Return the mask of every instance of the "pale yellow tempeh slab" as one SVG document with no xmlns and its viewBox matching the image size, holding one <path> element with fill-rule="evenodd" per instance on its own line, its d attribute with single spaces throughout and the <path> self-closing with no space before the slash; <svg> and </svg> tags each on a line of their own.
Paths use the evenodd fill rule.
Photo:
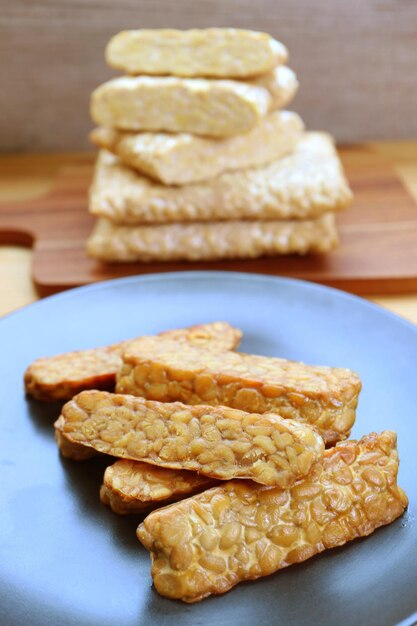
<svg viewBox="0 0 417 626">
<path fill-rule="evenodd" d="M 261 415 L 244 412 L 225 407 L 200 406 L 188 406 L 181 403 L 167 403 L 146 400 L 132 396 L 92 390 L 82 392 L 65 404 L 55 426 L 59 436 L 57 440 L 60 445 L 66 440 L 109 455 L 141 461 L 167 468 L 194 471 L 216 479 L 247 478 L 263 484 L 286 486 L 307 475 L 313 465 L 323 457 L 324 442 L 316 431 L 307 425 L 284 419 L 272 413 Z"/>
<path fill-rule="evenodd" d="M 273 71 L 263 74 L 255 79 L 248 81 L 250 84 L 267 89 L 271 96 L 270 110 L 283 109 L 294 97 L 297 92 L 299 85 L 296 75 L 293 70 L 286 66 L 282 65 L 275 68 Z"/>
<path fill-rule="evenodd" d="M 118 371 L 116 389 L 118 393 L 127 393 L 165 402 L 180 401 L 189 404 L 205 404 L 230 406 L 240 410 L 258 413 L 273 411 L 285 418 L 289 418 L 313 425 L 321 434 L 327 443 L 333 443 L 348 436 L 355 420 L 355 412 L 361 387 L 361 380 L 351 369 L 311 365 L 283 359 L 233 352 L 209 354 L 202 349 L 186 345 L 179 351 L 171 340 L 156 341 L 151 336 L 137 343 L 133 341 L 123 352 L 123 367 Z"/>
<path fill-rule="evenodd" d="M 100 491 L 101 502 L 111 507 L 114 512 L 119 514 L 142 513 L 198 493 L 217 484 L 215 480 L 196 473 L 159 467 L 138 461 L 134 461 L 126 459 L 120 459 L 110 466 L 106 468 L 102 485 Z M 84 445 L 79 447 L 85 449 Z"/>
<path fill-rule="evenodd" d="M 165 597 L 191 602 L 197 602 L 212 594 L 224 593 L 240 582 L 269 575 L 292 564 L 301 562 L 323 551 L 370 534 L 379 527 L 390 523 L 403 514 L 408 502 L 406 494 L 397 484 L 398 458 L 395 433 L 386 431 L 378 435 L 373 433 L 357 441 L 347 441 L 326 452 L 322 463 L 317 465 L 307 479 L 288 490 L 264 488 L 247 481 L 232 481 L 206 491 L 201 494 L 151 513 L 137 529 L 138 538 L 151 553 L 153 581 L 158 592 Z"/>
<path fill-rule="evenodd" d="M 117 157 L 103 149 L 99 155 L 90 196 L 89 209 L 92 214 L 109 218 L 115 223 L 128 224 L 244 219 L 259 220 L 290 219 L 308 219 L 329 211 L 340 211 L 350 203 L 352 196 L 331 137 L 327 133 L 304 133 L 293 153 L 263 166 L 235 172 L 228 172 L 207 181 L 179 187 L 169 187 L 159 184 L 123 165 Z"/>
<path fill-rule="evenodd" d="M 91 141 L 101 148 L 106 149 L 117 155 L 124 164 L 134 168 L 141 174 L 145 174 L 166 185 L 185 184 L 208 179 L 228 171 L 262 165 L 279 158 L 292 151 L 300 138 L 304 127 L 302 120 L 297 114 L 286 111 L 275 111 L 262 119 L 253 129 L 247 133 L 224 139 L 211 139 L 185 133 L 174 134 L 160 133 L 130 133 L 103 127 L 96 128 L 90 135 Z"/>
<path fill-rule="evenodd" d="M 250 131 L 272 107 L 272 97 L 267 89 L 239 81 L 225 80 L 190 79 L 171 77 L 122 77 L 111 80 L 101 85 L 91 95 L 91 115 L 95 123 L 123 130 L 185 132 L 214 137 L 225 137 Z"/>
<path fill-rule="evenodd" d="M 177 30 L 172 29 L 134 30 L 120 32 L 111 39 L 106 49 L 106 61 L 112 67 L 130 74 L 173 75 L 187 77 L 199 77 L 240 78 L 260 74 L 271 70 L 275 65 L 285 63 L 288 57 L 286 47 L 266 33 L 230 28 L 211 28 L 207 29 Z"/>
<path fill-rule="evenodd" d="M 289 254 L 325 253 L 336 247 L 338 238 L 334 214 L 329 213 L 312 220 L 296 221 L 277 220 L 273 221 L 245 221 L 233 220 L 225 222 L 197 222 L 193 223 L 131 226 L 119 226 L 104 217 L 98 220 L 87 242 L 87 253 L 93 258 L 106 262 L 129 262 L 176 261 L 180 260 L 191 261 L 248 258 Z"/>
<path fill-rule="evenodd" d="M 66 400 L 85 389 L 114 389 L 116 372 L 122 365 L 122 350 L 133 340 L 129 340 L 108 346 L 66 353 L 37 359 L 27 368 L 24 378 L 26 392 L 37 399 L 45 401 Z M 164 338 L 170 337 L 181 347 L 185 342 L 203 347 L 207 350 L 215 350 L 222 351 L 236 348 L 239 344 L 242 332 L 225 322 L 214 322 L 160 333 L 157 337 Z"/>
</svg>

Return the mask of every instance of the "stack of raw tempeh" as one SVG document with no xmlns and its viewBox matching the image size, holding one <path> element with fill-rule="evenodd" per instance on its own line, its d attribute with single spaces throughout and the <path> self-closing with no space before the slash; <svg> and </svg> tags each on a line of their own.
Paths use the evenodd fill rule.
<svg viewBox="0 0 417 626">
<path fill-rule="evenodd" d="M 85 389 L 65 404 L 55 426 L 61 454 L 78 461 L 103 453 L 119 458 L 106 469 L 99 496 L 117 513 L 142 513 L 164 506 L 148 515 L 137 530 L 138 539 L 151 551 L 153 580 L 161 595 L 193 603 L 211 594 L 224 593 L 239 582 L 267 575 L 291 564 L 301 562 L 322 551 L 370 533 L 400 516 L 407 505 L 407 497 L 397 484 L 398 461 L 395 433 L 388 431 L 363 437 L 360 441 L 346 440 L 353 424 L 361 382 L 355 373 L 347 369 L 316 366 L 235 352 L 242 334 L 228 324 L 218 322 L 131 340 L 105 348 L 72 353 L 35 361 L 24 375 L 27 392 L 42 400 L 71 398 L 73 392 Z M 98 386 L 115 389 L 117 394 L 92 389 Z"/>
<path fill-rule="evenodd" d="M 98 127 L 91 134 L 92 141 L 101 148 L 90 196 L 90 212 L 99 218 L 87 246 L 90 256 L 106 261 L 201 260 L 253 257 L 291 253 L 326 252 L 337 244 L 335 213 L 350 203 L 351 195 L 331 137 L 323 133 L 304 132 L 303 122 L 297 114 L 283 109 L 295 95 L 299 84 L 294 73 L 287 65 L 287 49 L 267 34 L 241 30 L 212 28 L 205 30 L 139 30 L 119 33 L 107 44 L 106 57 L 110 66 L 125 71 L 128 75 L 111 80 L 97 88 L 92 95 L 91 114 Z"/>
</svg>

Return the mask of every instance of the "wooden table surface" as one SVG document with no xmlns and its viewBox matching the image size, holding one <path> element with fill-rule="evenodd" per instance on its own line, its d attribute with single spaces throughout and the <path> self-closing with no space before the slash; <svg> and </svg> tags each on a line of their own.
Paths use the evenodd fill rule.
<svg viewBox="0 0 417 626">
<path fill-rule="evenodd" d="M 70 165 L 76 159 L 80 160 L 80 154 L 36 154 L 12 155 L 0 155 L 0 202 L 24 200 L 43 195 L 51 188 L 59 168 L 65 165 Z M 12 246 L 0 246 L 0 316 L 38 299 L 30 277 L 31 252 L 29 249 Z M 399 176 L 417 201 L 417 142 L 385 142 L 371 145 L 394 164 Z M 398 296 L 374 296 L 369 299 L 417 324 L 417 294 Z M 86 153 L 86 160 L 91 157 Z"/>
</svg>

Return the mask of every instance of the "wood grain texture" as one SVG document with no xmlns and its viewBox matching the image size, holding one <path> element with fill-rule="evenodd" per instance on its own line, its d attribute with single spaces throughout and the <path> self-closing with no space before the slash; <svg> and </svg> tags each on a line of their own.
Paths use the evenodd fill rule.
<svg viewBox="0 0 417 626">
<path fill-rule="evenodd" d="M 34 245 L 33 278 L 41 296 L 74 286 L 127 275 L 197 269 L 244 271 L 298 277 L 334 286 L 357 293 L 400 293 L 417 291 L 417 207 L 389 163 L 370 148 L 352 148 L 344 148 L 341 153 L 347 175 L 355 193 L 354 205 L 339 218 L 341 237 L 340 249 L 324 256 L 266 258 L 257 260 L 196 263 L 142 263 L 105 265 L 90 259 L 85 254 L 85 241 L 93 225 L 93 219 L 87 212 L 87 188 L 91 180 L 93 156 L 82 155 L 72 159 L 71 165 L 62 169 L 50 194 L 31 201 L 0 204 L 0 242 Z"/>
<path fill-rule="evenodd" d="M 301 114 L 310 129 L 322 128 L 335 134 L 338 140 L 347 141 L 384 138 L 417 138 L 417 74 L 414 67 L 417 54 L 417 2 L 412 0 L 335 0 L 326 3 L 321 0 L 282 0 L 278 3 L 273 0 L 175 0 L 118 0 L 117 4 L 110 0 L 37 0 L 15 0 L 2 4 L 0 19 L 0 83 L 2 87 L 0 126 L 0 150 L 21 151 L 84 149 L 87 145 L 87 133 L 91 126 L 88 110 L 90 91 L 114 74 L 104 66 L 104 47 L 112 35 L 125 28 L 234 26 L 268 31 L 287 45 L 290 51 L 290 64 L 296 71 L 302 84 L 293 109 Z"/>
<path fill-rule="evenodd" d="M 5 314 L 9 313 L 36 300 L 38 296 L 34 285 L 31 278 L 31 251 L 23 247 L 9 246 L 0 246 L 0 317 Z"/>
</svg>

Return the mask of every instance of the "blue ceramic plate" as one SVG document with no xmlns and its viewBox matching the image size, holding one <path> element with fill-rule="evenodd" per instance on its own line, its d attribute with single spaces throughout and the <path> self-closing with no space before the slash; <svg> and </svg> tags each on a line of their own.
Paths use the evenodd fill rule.
<svg viewBox="0 0 417 626">
<path fill-rule="evenodd" d="M 0 392 L 0 623 L 5 625 L 114 626 L 290 625 L 387 626 L 416 622 L 417 600 L 417 526 L 415 520 L 417 493 L 417 426 L 415 392 L 417 388 L 417 328 L 366 301 L 329 288 L 293 280 L 233 273 L 191 272 L 122 279 L 70 291 L 36 303 L 0 321 L 1 371 Z M 79 463 L 61 460 L 54 441 L 52 424 L 60 407 L 26 400 L 21 379 L 27 365 L 36 357 L 111 343 L 130 337 L 215 320 L 226 320 L 244 331 L 243 351 L 355 369 L 362 377 L 363 387 L 353 436 L 359 437 L 367 432 L 393 428 L 398 434 L 401 463 L 399 481 L 410 497 L 410 506 L 403 518 L 369 536 L 255 582 L 242 584 L 223 596 L 210 598 L 194 606 L 160 598 L 151 585 L 149 556 L 134 536 L 138 518 L 116 516 L 99 502 L 98 492 L 103 470 L 103 459 Z"/>
</svg>

